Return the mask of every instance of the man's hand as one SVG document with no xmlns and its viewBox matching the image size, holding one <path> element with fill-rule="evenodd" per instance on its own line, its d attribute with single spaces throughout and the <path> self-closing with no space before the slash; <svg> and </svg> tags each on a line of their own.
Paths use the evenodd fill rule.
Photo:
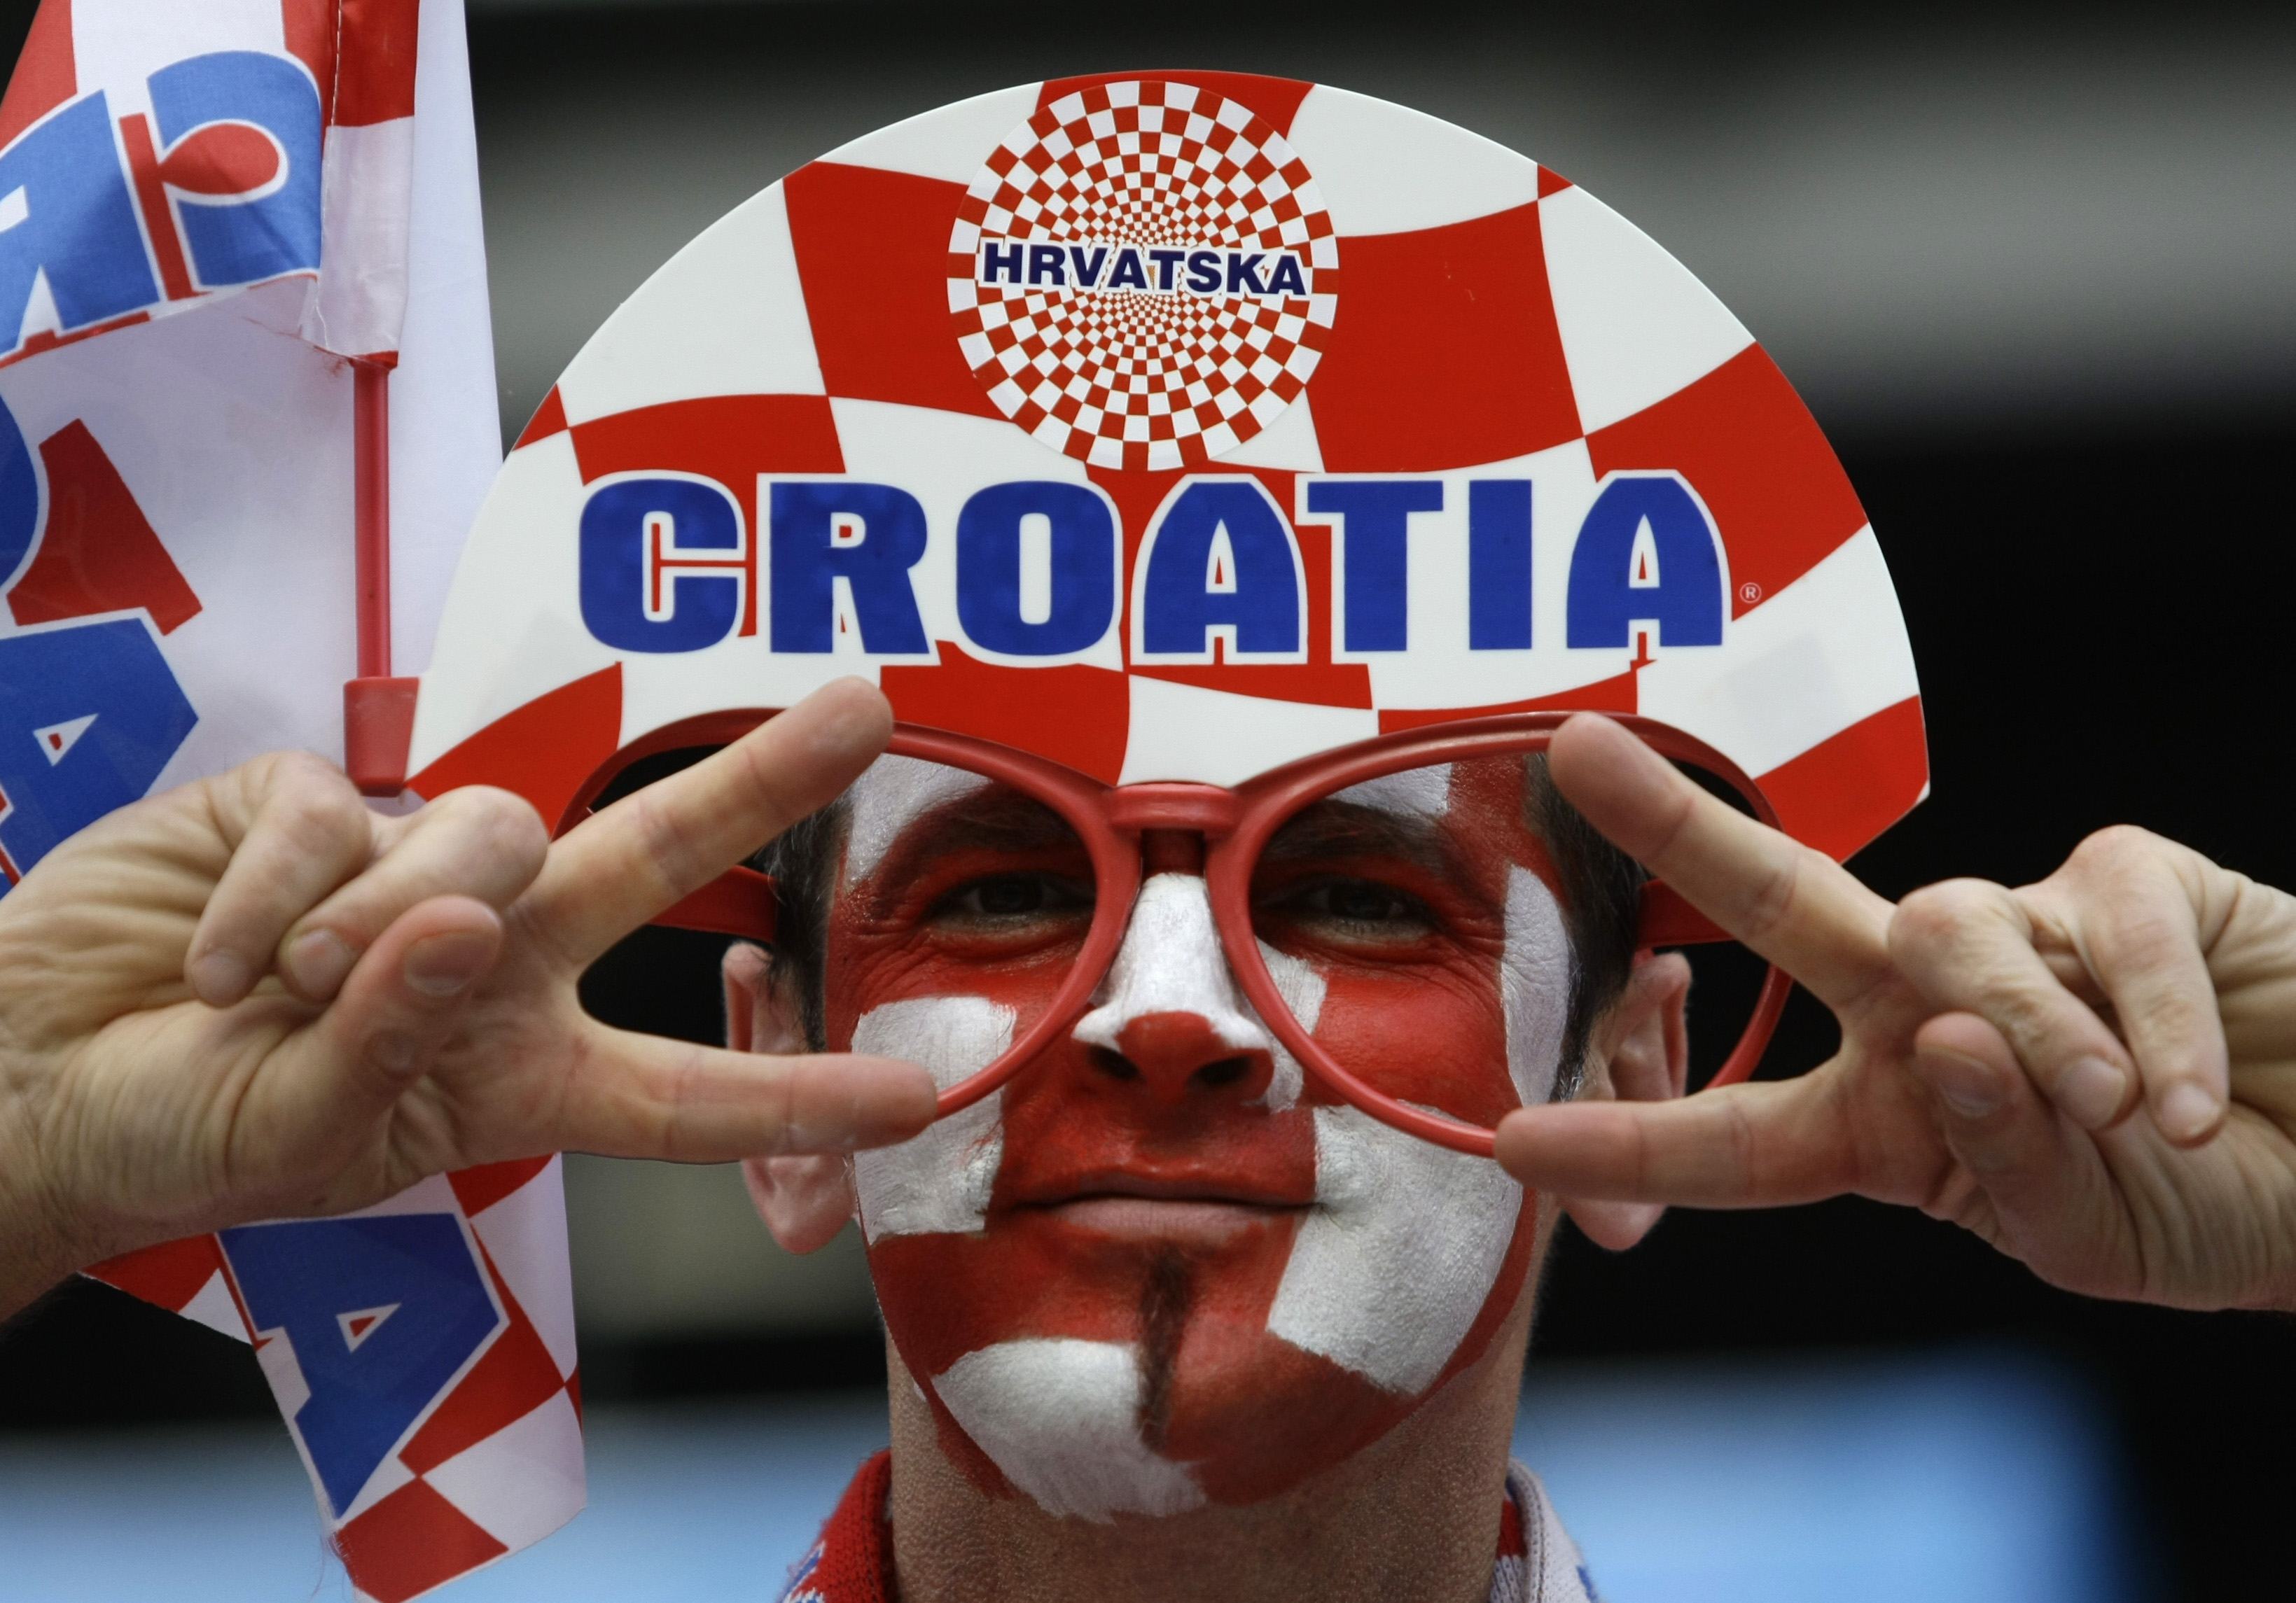
<svg viewBox="0 0 2296 1603">
<path fill-rule="evenodd" d="M 885 745 L 890 710 L 873 688 L 847 680 L 828 687 L 709 759 L 608 807 L 553 844 L 530 807 L 504 791 L 462 789 L 402 820 L 373 815 L 339 773 L 306 756 L 271 757 L 121 810 L 72 838 L 0 901 L 0 1316 L 71 1270 L 143 1245 L 261 1217 L 338 1212 L 373 1203 L 437 1172 L 566 1149 L 652 1158 L 716 1162 L 768 1153 L 840 1150 L 906 1138 L 930 1121 L 934 1089 L 923 1069 L 876 1059 L 740 1054 L 607 1028 L 580 1010 L 575 982 L 611 944 L 836 796 Z"/>
<path fill-rule="evenodd" d="M 2296 1306 L 2296 901 L 2140 830 L 2093 836 L 2049 880 L 2017 890 L 1968 880 L 1931 887 L 1894 908 L 1829 860 L 1710 798 L 1614 724 L 1581 716 L 1559 732 L 1549 756 L 1556 784 L 1595 826 L 1748 945 L 1789 971 L 1836 1014 L 1843 1041 L 1834 1058 L 1800 1079 L 1722 1088 L 1671 1104 L 1590 1103 L 1519 1110 L 1499 1130 L 1499 1159 L 1518 1178 L 1561 1195 L 1707 1206 L 1780 1206 L 1850 1192 L 1912 1206 L 1964 1225 L 2056 1285 L 2084 1293 L 2189 1307 Z"/>
</svg>

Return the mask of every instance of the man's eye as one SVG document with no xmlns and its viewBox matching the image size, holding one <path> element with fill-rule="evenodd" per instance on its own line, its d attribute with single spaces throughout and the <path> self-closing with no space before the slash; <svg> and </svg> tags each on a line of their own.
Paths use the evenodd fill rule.
<svg viewBox="0 0 2296 1603">
<path fill-rule="evenodd" d="M 937 910 L 940 914 L 969 919 L 1009 920 L 1073 912 L 1080 903 L 1074 890 L 1044 875 L 1001 875 L 968 883 L 943 897 Z"/>
<path fill-rule="evenodd" d="M 1427 928 L 1432 922 L 1427 908 L 1415 898 L 1374 881 L 1357 879 L 1336 879 L 1308 885 L 1283 898 L 1278 906 L 1293 919 L 1351 926 L 1369 933 L 1390 936 L 1414 933 Z"/>
</svg>

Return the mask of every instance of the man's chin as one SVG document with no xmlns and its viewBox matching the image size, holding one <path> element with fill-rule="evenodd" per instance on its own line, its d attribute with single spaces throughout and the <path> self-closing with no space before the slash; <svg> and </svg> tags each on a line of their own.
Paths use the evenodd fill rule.
<svg viewBox="0 0 2296 1603">
<path fill-rule="evenodd" d="M 1481 1357 L 1523 1284 L 1530 1232 L 1518 1239 L 1464 1337 L 1409 1390 L 1384 1384 L 1271 1328 L 1298 1230 L 1316 1210 L 1121 1196 L 996 1211 L 978 1234 L 878 1239 L 870 1247 L 882 1306 L 897 1348 L 932 1403 L 944 1453 L 985 1493 L 1027 1498 L 1053 1512 L 1096 1518 L 1259 1502 L 1284 1494 L 1335 1468 L 1407 1419 L 1446 1377 Z M 1404 1352 L 1414 1331 L 1357 1329 L 1397 1302 L 1391 1296 L 1332 1326 L 1330 1351 Z"/>
<path fill-rule="evenodd" d="M 1258 1502 L 1290 1492 L 1355 1455 L 1409 1416 L 1424 1399 L 1385 1392 L 1326 1358 L 1303 1351 L 1265 1330 L 1226 1329 L 1222 1321 L 1206 1319 L 1192 1329 L 1172 1370 L 1160 1447 L 1167 1456 L 1192 1466 L 1210 1502 L 1233 1505 Z"/>
<path fill-rule="evenodd" d="M 1244 1323 L 1201 1304 L 1180 1313 L 1181 1325 L 1162 1337 L 1120 1344 L 1059 1337 L 1017 1338 L 966 1355 L 924 1387 L 939 1421 L 943 1450 L 986 1493 L 1025 1498 L 1057 1515 L 1173 1515 L 1209 1504 L 1237 1507 L 1282 1496 L 1332 1470 L 1406 1419 L 1424 1400 L 1382 1391 L 1358 1375 L 1268 1334 L 1263 1323 Z"/>
</svg>

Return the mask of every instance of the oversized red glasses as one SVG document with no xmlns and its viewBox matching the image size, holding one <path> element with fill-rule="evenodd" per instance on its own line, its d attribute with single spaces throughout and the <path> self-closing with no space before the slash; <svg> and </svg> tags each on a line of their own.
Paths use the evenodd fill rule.
<svg viewBox="0 0 2296 1603">
<path fill-rule="evenodd" d="M 1568 714 L 1506 715 L 1391 734 L 1294 762 L 1234 788 L 1173 781 L 1111 786 L 1051 761 L 979 739 L 899 725 L 888 750 L 899 758 L 849 795 L 844 879 L 827 912 L 825 1003 L 834 1035 L 875 1005 L 980 994 L 1009 1010 L 1011 1035 L 986 1060 L 943 1071 L 942 1116 L 986 1098 L 1079 1025 L 1109 980 L 1146 879 L 1163 871 L 1201 875 L 1220 950 L 1244 999 L 1306 1075 L 1344 1101 L 1403 1131 L 1459 1151 L 1489 1156 L 1496 1119 L 1519 1100 L 1496 1062 L 1514 1054 L 1521 1001 L 1504 1002 L 1497 987 L 1525 938 L 1521 912 L 1559 884 L 1538 813 L 1544 796 L 1531 766 Z M 737 870 L 655 921 L 771 941 L 776 912 L 774 886 L 764 876 Z M 1767 823 L 1776 817 L 1758 786 L 1725 757 L 1697 740 L 1647 719 L 1617 720 L 1666 757 L 1719 781 Z M 1728 938 L 1661 885 L 1643 885 L 1635 941 L 1644 949 Z M 1772 1034 L 1792 982 L 1772 967 L 1742 1035 L 1713 1084 L 1749 1076 Z M 767 714 L 728 714 L 657 733 L 644 751 L 728 740 Z M 1567 961 L 1543 969 L 1550 1055 L 1569 990 Z M 589 786 L 565 822 L 579 817 L 611 773 Z"/>
</svg>

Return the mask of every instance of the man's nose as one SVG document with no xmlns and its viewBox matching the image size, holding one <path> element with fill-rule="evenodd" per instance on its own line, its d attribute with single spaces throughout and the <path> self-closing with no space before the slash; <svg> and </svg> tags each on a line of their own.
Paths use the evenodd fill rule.
<svg viewBox="0 0 2296 1603">
<path fill-rule="evenodd" d="M 1136 1084 L 1155 1101 L 1176 1104 L 1209 1093 L 1243 1102 L 1265 1095 L 1273 1076 L 1275 1042 L 1239 994 L 1220 945 L 1203 879 L 1193 875 L 1161 872 L 1144 882 L 1125 938 L 1094 1008 L 1079 1020 L 1072 1035 L 1086 1047 L 1093 1071 L 1118 1082 Z"/>
</svg>

